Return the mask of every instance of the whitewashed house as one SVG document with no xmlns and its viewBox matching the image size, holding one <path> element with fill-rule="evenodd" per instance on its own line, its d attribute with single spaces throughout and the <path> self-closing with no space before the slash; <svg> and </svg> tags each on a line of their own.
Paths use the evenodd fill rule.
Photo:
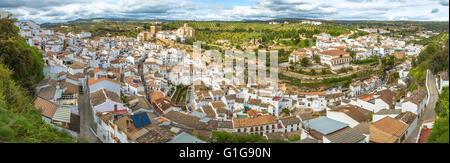
<svg viewBox="0 0 450 163">
<path fill-rule="evenodd" d="M 418 89 L 414 91 L 407 97 L 405 99 L 402 103 L 402 112 L 406 112 L 409 111 L 413 113 L 418 115 L 419 117 L 422 115 L 422 111 L 425 109 L 427 100 L 427 92 L 421 89 Z"/>
<path fill-rule="evenodd" d="M 340 105 L 342 106 L 337 106 L 333 107 L 329 110 L 327 110 L 327 112 L 326 116 L 331 119 L 332 119 L 348 124 L 352 128 L 360 124 L 360 123 L 369 122 L 370 118 L 368 112 L 361 108 L 356 106 L 348 105 Z"/>
<path fill-rule="evenodd" d="M 279 125 L 281 125 L 281 129 L 280 127 L 277 131 L 286 133 L 288 132 L 292 132 L 301 131 L 302 127 L 301 119 L 300 119 L 298 115 L 296 116 L 284 117 L 279 119 Z"/>
</svg>

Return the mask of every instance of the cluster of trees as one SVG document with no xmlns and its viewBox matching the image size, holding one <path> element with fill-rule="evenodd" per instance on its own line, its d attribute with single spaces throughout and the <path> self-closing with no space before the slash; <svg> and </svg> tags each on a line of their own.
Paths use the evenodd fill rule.
<svg viewBox="0 0 450 163">
<path fill-rule="evenodd" d="M 32 98 L 28 93 L 35 90 L 35 84 L 39 82 L 43 77 L 43 66 L 42 55 L 37 49 L 29 47 L 18 34 L 18 28 L 13 25 L 16 20 L 6 18 L 0 19 L 0 142 L 45 142 L 49 143 L 56 142 L 76 142 L 67 131 L 61 131 L 49 125 L 41 119 L 41 113 L 31 104 Z"/>
<path fill-rule="evenodd" d="M 324 26 L 319 26 L 296 24 L 290 24 L 286 26 L 282 25 L 273 25 L 257 23 L 227 22 L 205 22 L 189 21 L 185 22 L 176 22 L 164 23 L 162 27 L 163 30 L 172 30 L 182 26 L 184 23 L 188 23 L 192 27 L 196 29 L 197 40 L 215 44 L 215 41 L 224 39 L 229 41 L 234 44 L 240 44 L 247 40 L 256 39 L 260 40 L 263 45 L 271 44 L 276 40 L 285 45 L 286 46 L 293 46 L 299 48 L 307 47 L 315 43 L 314 34 L 319 34 L 323 32 L 328 33 L 331 35 L 336 36 L 349 32 L 349 29 L 339 26 L 334 25 Z M 301 35 L 307 38 L 300 38 Z"/>
<path fill-rule="evenodd" d="M 301 61 L 301 66 L 304 67 L 308 67 L 310 64 L 310 62 L 308 58 L 302 58 Z"/>
<path fill-rule="evenodd" d="M 41 113 L 29 102 L 33 99 L 29 96 L 27 96 L 27 91 L 17 84 L 17 83 L 12 76 L 15 73 L 2 64 L 0 64 L 0 142 L 4 143 L 7 142 L 32 143 L 54 143 L 56 142 L 71 143 L 76 141 L 67 131 L 59 130 L 49 125 L 45 121 L 41 119 Z"/>
<path fill-rule="evenodd" d="M 396 60 L 394 55 L 388 55 L 390 56 L 381 58 L 382 68 L 383 69 L 389 69 L 394 67 L 395 65 Z"/>
<path fill-rule="evenodd" d="M 31 95 L 35 95 L 35 88 L 37 83 L 42 80 L 44 76 L 43 71 L 44 63 L 42 54 L 35 48 L 28 45 L 23 38 L 18 35 L 19 28 L 14 25 L 15 19 L 5 18 L 0 19 L 0 64 L 4 64 L 5 66 L 13 71 L 12 78 L 23 87 L 29 91 Z"/>
<path fill-rule="evenodd" d="M 355 39 L 359 37 L 368 35 L 370 33 L 363 31 L 358 31 L 349 36 L 349 38 L 351 38 Z"/>
<path fill-rule="evenodd" d="M 356 59 L 351 62 L 354 64 L 356 64 L 360 65 L 365 64 L 369 64 L 378 62 L 378 58 L 375 54 L 373 57 L 365 59 L 356 60 Z"/>
<path fill-rule="evenodd" d="M 439 97 L 439 100 L 436 105 L 435 109 L 438 116 L 435 122 L 431 133 L 427 141 L 429 143 L 449 143 L 449 87 L 445 87 Z"/>
<path fill-rule="evenodd" d="M 320 64 L 320 60 L 321 62 L 320 57 L 319 55 L 315 55 L 314 54 L 313 59 L 316 64 Z"/>
<path fill-rule="evenodd" d="M 413 68 L 410 71 L 408 75 L 413 77 L 410 86 L 408 90 L 411 91 L 421 87 L 425 87 L 426 73 L 427 69 L 429 69 L 435 74 L 442 71 L 449 69 L 449 50 L 448 52 L 449 44 L 449 34 L 441 34 L 441 36 L 435 38 L 434 40 L 430 40 L 423 51 L 418 55 L 417 59 L 413 58 L 411 63 Z"/>
<path fill-rule="evenodd" d="M 340 28 L 335 28 L 337 29 L 332 29 L 327 31 L 326 33 L 330 34 L 330 35 L 335 37 L 340 35 L 343 34 L 347 33 L 348 31 L 344 29 Z"/>
<path fill-rule="evenodd" d="M 435 53 L 431 58 L 430 60 L 431 64 L 427 64 L 431 67 L 428 68 L 434 73 L 437 73 L 448 69 L 449 67 L 449 39 L 447 38 L 446 42 L 443 48 Z"/>
<path fill-rule="evenodd" d="M 279 74 L 279 79 L 289 81 L 289 84 L 292 85 L 300 87 L 305 86 L 311 88 L 317 88 L 322 86 L 339 85 L 343 86 L 344 87 L 349 87 L 353 79 L 362 78 L 369 77 L 367 76 L 373 75 L 374 72 L 372 71 L 366 71 L 368 72 L 363 72 L 350 75 L 351 76 L 336 78 L 330 78 L 324 79 L 320 81 L 312 83 L 302 83 L 301 80 L 281 74 Z M 327 74 L 330 71 L 326 71 Z"/>
<path fill-rule="evenodd" d="M 137 35 L 141 32 L 145 30 L 142 29 L 132 29 L 130 30 L 113 31 L 110 32 L 113 32 L 109 34 L 111 34 L 111 37 L 122 36 L 124 36 L 132 38 L 137 38 Z"/>
<path fill-rule="evenodd" d="M 348 68 L 344 68 L 346 67 L 339 69 L 338 72 L 341 73 L 346 73 L 354 69 L 350 67 Z"/>
<path fill-rule="evenodd" d="M 145 24 L 141 23 L 129 22 L 97 22 L 93 21 L 91 22 L 74 22 L 63 24 L 57 24 L 59 23 L 51 24 L 47 24 L 42 26 L 45 27 L 51 28 L 55 31 L 63 33 L 73 32 L 75 33 L 86 32 L 90 32 L 93 37 L 106 37 L 125 36 L 129 37 L 136 38 L 138 33 L 146 29 L 139 28 L 137 27 L 143 27 L 145 28 Z M 69 27 L 60 27 L 61 25 L 67 26 Z"/>
<path fill-rule="evenodd" d="M 184 104 L 185 102 L 186 97 L 187 93 L 187 90 L 189 86 L 178 85 L 173 97 L 173 102 L 176 104 Z"/>
<path fill-rule="evenodd" d="M 316 70 L 315 69 L 311 69 L 311 71 L 309 72 L 304 71 L 300 69 L 296 71 L 294 71 L 294 72 L 306 75 L 312 75 L 310 76 L 318 75 L 322 75 L 331 74 L 333 73 L 329 70 L 325 69 L 321 69 L 321 72 L 320 73 L 316 72 Z"/>
<path fill-rule="evenodd" d="M 447 69 L 448 69 L 448 64 L 449 58 L 448 53 L 449 55 L 448 47 L 449 49 L 449 35 L 447 34 L 443 34 L 436 36 L 433 40 L 429 40 L 427 44 L 425 49 L 420 53 L 417 59 L 417 65 L 424 63 L 431 66 L 436 65 L 438 66 L 436 67 L 430 67 L 430 69 L 435 70 L 434 73 Z M 433 64 L 429 64 L 430 61 Z"/>
</svg>

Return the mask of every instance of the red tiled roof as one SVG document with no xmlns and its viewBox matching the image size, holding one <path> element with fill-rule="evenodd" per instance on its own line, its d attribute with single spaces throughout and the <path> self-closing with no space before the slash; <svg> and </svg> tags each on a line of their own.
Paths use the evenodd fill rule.
<svg viewBox="0 0 450 163">
<path fill-rule="evenodd" d="M 374 94 L 370 94 L 365 96 L 359 98 L 359 99 L 364 101 L 368 101 L 374 98 Z"/>
<path fill-rule="evenodd" d="M 323 92 L 302 92 L 298 94 L 302 95 L 322 95 L 325 93 Z"/>
<path fill-rule="evenodd" d="M 245 118 L 233 118 L 234 129 L 235 128 L 250 127 L 264 125 L 276 124 L 277 122 L 276 118 L 274 116 L 270 115 L 266 115 L 262 116 L 259 116 L 255 118 L 249 118 L 251 117 Z"/>
<path fill-rule="evenodd" d="M 329 51 L 325 51 L 320 54 L 322 54 L 332 56 L 347 55 L 348 55 L 348 53 L 342 50 L 327 50 Z"/>
<path fill-rule="evenodd" d="M 107 78 L 100 78 L 96 80 L 95 78 L 92 78 L 88 79 L 88 85 L 91 86 L 98 83 L 103 81 L 106 80 L 116 83 L 120 85 L 121 85 L 121 83 L 117 81 Z"/>
<path fill-rule="evenodd" d="M 426 143 L 428 138 L 431 133 L 432 129 L 429 129 L 425 128 L 423 129 L 422 129 L 420 134 L 418 143 Z"/>
<path fill-rule="evenodd" d="M 150 97 L 151 103 L 154 103 L 156 100 L 161 99 L 165 97 L 163 92 L 157 91 L 159 92 L 154 92 L 150 93 Z"/>
<path fill-rule="evenodd" d="M 128 113 L 128 110 L 117 110 L 119 111 L 114 111 L 114 113 L 119 114 L 124 114 Z"/>
<path fill-rule="evenodd" d="M 34 102 L 33 104 L 36 109 L 38 109 L 42 111 L 42 115 L 49 118 L 53 118 L 54 115 L 57 109 L 57 105 L 49 101 L 39 97 L 37 97 Z"/>
</svg>

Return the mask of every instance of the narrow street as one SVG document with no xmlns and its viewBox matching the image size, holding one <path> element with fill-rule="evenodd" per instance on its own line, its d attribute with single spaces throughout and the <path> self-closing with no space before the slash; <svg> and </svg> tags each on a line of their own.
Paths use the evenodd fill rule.
<svg viewBox="0 0 450 163">
<path fill-rule="evenodd" d="M 147 90 L 147 85 L 145 81 L 145 78 L 143 70 L 144 66 L 144 63 L 145 59 L 141 59 L 143 60 L 139 60 L 138 65 L 138 73 L 141 79 L 141 82 L 144 86 L 144 90 L 147 98 L 145 98 L 149 101 L 150 101 L 149 92 L 148 88 Z"/>
<path fill-rule="evenodd" d="M 435 77 L 430 71 L 427 77 L 427 85 L 430 92 L 430 100 L 422 114 L 422 115 L 419 119 L 416 127 L 409 137 L 405 140 L 405 143 L 416 143 L 417 141 L 420 130 L 420 126 L 421 127 L 424 120 L 432 119 L 436 117 L 435 106 L 437 101 L 439 97 L 438 91 L 436 86 Z"/>
<path fill-rule="evenodd" d="M 81 94 L 78 100 L 80 119 L 80 137 L 85 139 L 90 143 L 101 143 L 98 139 L 94 134 L 91 129 L 94 125 L 94 116 L 92 110 L 90 106 L 89 92 L 87 84 L 86 83 L 86 87 L 84 87 L 82 96 Z"/>
</svg>

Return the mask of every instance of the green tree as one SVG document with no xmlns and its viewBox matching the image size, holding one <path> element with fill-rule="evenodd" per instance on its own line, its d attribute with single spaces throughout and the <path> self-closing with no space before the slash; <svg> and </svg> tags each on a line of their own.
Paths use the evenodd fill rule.
<svg viewBox="0 0 450 163">
<path fill-rule="evenodd" d="M 432 132 L 429 137 L 427 141 L 429 143 L 449 143 L 449 87 L 445 87 L 439 97 L 439 101 L 436 105 L 436 112 L 438 116 L 433 126 Z"/>
<path fill-rule="evenodd" d="M 279 54 L 278 52 L 279 56 L 285 56 L 285 51 L 286 50 L 282 49 L 277 50 L 279 51 Z"/>
<path fill-rule="evenodd" d="M 309 65 L 309 59 L 305 58 L 302 58 L 301 61 L 301 66 L 306 67 L 310 66 Z"/>
<path fill-rule="evenodd" d="M 312 69 L 310 73 L 313 75 L 316 75 L 316 73 L 315 69 Z"/>
<path fill-rule="evenodd" d="M 399 73 L 400 72 L 395 72 L 394 74 L 394 78 L 397 79 L 399 79 L 400 78 Z"/>
<path fill-rule="evenodd" d="M 414 69 L 417 65 L 416 59 L 417 58 L 413 57 L 411 63 L 411 64 Z"/>
<path fill-rule="evenodd" d="M 2 64 L 0 64 L 0 142 L 36 143 L 52 143 L 63 142 L 68 143 L 75 142 L 74 138 L 72 138 L 70 134 L 64 131 L 61 131 L 47 124 L 42 118 L 41 112 L 32 105 L 31 104 L 32 99 L 27 95 L 27 91 L 20 86 L 16 84 L 12 77 L 13 71 L 10 70 Z"/>
<path fill-rule="evenodd" d="M 320 57 L 318 55 L 314 55 L 313 58 L 313 59 L 316 64 L 320 64 Z"/>
<path fill-rule="evenodd" d="M 282 110 L 282 112 L 289 115 L 290 114 L 290 110 L 287 108 L 286 108 Z"/>
<path fill-rule="evenodd" d="M 18 35 L 19 29 L 13 24 L 18 20 L 14 19 L 7 18 L 0 19 L 0 62 L 6 66 L 13 71 L 12 78 L 20 84 L 25 88 L 33 95 L 35 92 L 35 88 L 36 84 L 43 79 L 43 69 L 44 63 L 42 54 L 35 48 L 28 45 L 23 38 Z"/>
</svg>

